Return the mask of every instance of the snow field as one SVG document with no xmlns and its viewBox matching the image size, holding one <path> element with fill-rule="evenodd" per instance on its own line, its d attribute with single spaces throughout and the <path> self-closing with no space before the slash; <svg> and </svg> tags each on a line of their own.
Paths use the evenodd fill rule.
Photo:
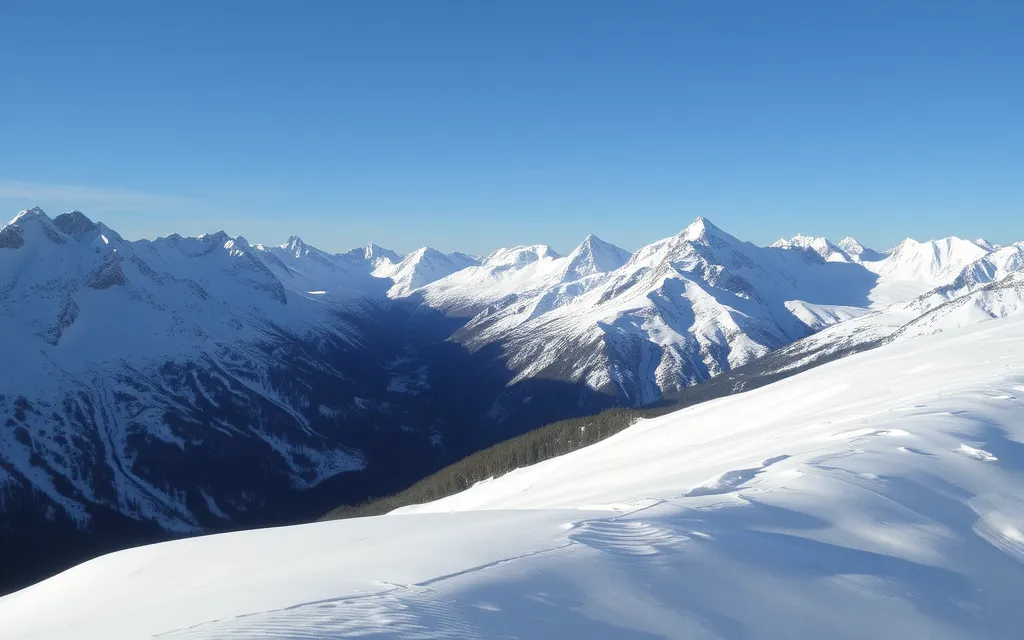
<svg viewBox="0 0 1024 640">
<path fill-rule="evenodd" d="M 194 538 L 110 554 L 0 600 L 0 625 L 11 638 L 382 638 L 577 637 L 600 638 L 1017 638 L 1024 622 L 1020 601 L 1024 585 L 1024 319 L 1010 318 L 893 344 L 819 367 L 772 385 L 640 423 L 601 443 L 479 485 L 461 494 L 380 517 Z"/>
</svg>

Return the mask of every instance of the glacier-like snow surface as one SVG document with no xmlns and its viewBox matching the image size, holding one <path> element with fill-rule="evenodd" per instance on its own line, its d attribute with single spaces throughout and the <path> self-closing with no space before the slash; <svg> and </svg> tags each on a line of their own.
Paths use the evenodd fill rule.
<svg viewBox="0 0 1024 640">
<path fill-rule="evenodd" d="M 122 551 L 87 562 L 40 584 L 0 599 L 0 625 L 6 638 L 439 638 L 523 637 L 528 638 L 1019 638 L 1024 620 L 1024 318 L 1005 318 L 892 344 L 828 364 L 768 386 L 645 421 L 588 448 L 507 474 L 449 498 L 378 517 L 201 537 Z"/>
</svg>

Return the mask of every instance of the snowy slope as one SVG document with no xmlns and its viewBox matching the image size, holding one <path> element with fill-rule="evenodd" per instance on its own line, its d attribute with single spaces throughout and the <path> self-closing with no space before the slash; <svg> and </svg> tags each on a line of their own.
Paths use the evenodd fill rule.
<svg viewBox="0 0 1024 640">
<path fill-rule="evenodd" d="M 1024 314 L 1024 271 L 1015 271 L 979 289 L 952 299 L 928 311 L 905 325 L 893 336 L 896 340 L 937 333 L 953 328 L 967 326 L 988 320 Z"/>
<path fill-rule="evenodd" d="M 1024 276 L 1024 247 L 1012 245 L 994 251 L 965 266 L 953 278 L 946 274 L 943 279 L 948 282 L 905 302 L 896 303 L 878 310 L 863 309 L 813 335 L 776 350 L 760 364 L 761 374 L 795 369 L 844 354 L 868 349 L 888 341 L 939 332 L 948 327 L 965 326 L 990 319 L 1006 317 L 1024 313 L 1021 295 L 1020 279 Z M 794 308 L 794 313 L 808 313 L 815 311 Z"/>
<path fill-rule="evenodd" d="M 891 344 L 753 391 L 644 421 L 601 443 L 476 486 L 456 496 L 387 516 L 197 538 L 124 551 L 95 560 L 0 601 L 0 624 L 9 638 L 255 638 L 435 637 L 624 638 L 1017 638 L 1024 620 L 1024 500 L 1024 320 L 1014 317 Z"/>
<path fill-rule="evenodd" d="M 555 278 L 559 269 L 566 261 L 545 245 L 528 245 L 496 250 L 478 264 L 436 281 L 423 289 L 420 293 L 421 298 L 431 307 L 441 309 L 454 315 L 474 315 L 486 307 L 503 299 L 516 296 L 540 287 L 543 283 Z"/>
<path fill-rule="evenodd" d="M 1006 277 L 1010 274 L 1024 268 L 1024 246 L 1018 244 L 996 249 L 990 253 L 964 267 L 958 275 L 942 288 L 950 295 L 962 294 L 989 283 Z"/>
</svg>

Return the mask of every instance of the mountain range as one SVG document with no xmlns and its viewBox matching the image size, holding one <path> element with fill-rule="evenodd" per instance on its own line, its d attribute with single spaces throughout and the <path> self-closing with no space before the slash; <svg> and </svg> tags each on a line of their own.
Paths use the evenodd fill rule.
<svg viewBox="0 0 1024 640">
<path fill-rule="evenodd" d="M 925 242 L 908 239 L 886 252 L 873 251 L 849 237 L 837 242 L 802 235 L 763 247 L 739 240 L 703 218 L 632 253 L 590 235 L 566 257 L 543 245 L 503 248 L 481 258 L 423 248 L 404 256 L 373 245 L 334 255 L 293 237 L 280 246 L 254 245 L 225 233 L 131 241 L 76 210 L 51 218 L 38 208 L 20 212 L 0 233 L 0 409 L 0 534 L 23 543 L 44 533 L 62 540 L 105 539 L 116 531 L 147 539 L 310 518 L 329 503 L 360 500 L 397 489 L 479 448 L 549 422 L 610 407 L 651 403 L 762 358 L 779 371 L 834 354 L 1021 311 L 1024 247 L 950 238 Z"/>
</svg>

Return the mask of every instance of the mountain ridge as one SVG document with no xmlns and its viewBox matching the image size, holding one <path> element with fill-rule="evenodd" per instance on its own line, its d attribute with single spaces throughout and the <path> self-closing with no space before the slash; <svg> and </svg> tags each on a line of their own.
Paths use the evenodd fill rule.
<svg viewBox="0 0 1024 640">
<path fill-rule="evenodd" d="M 78 211 L 50 218 L 39 208 L 24 210 L 0 228 L 0 329 L 6 336 L 0 357 L 20 366 L 0 374 L 0 496 L 0 528 L 20 504 L 39 526 L 89 530 L 102 512 L 176 533 L 229 526 L 325 485 L 356 493 L 356 476 L 380 479 L 389 473 L 412 481 L 443 462 L 548 422 L 614 406 L 645 404 L 818 336 L 844 345 L 847 327 L 881 339 L 920 315 L 978 290 L 972 311 L 955 322 L 1020 312 L 1011 286 L 989 295 L 982 290 L 1024 268 L 1024 244 L 989 250 L 972 241 L 905 242 L 880 261 L 862 260 L 871 251 L 844 239 L 839 245 L 806 236 L 769 248 L 742 241 L 703 218 L 632 253 L 589 235 L 566 257 L 541 244 L 499 249 L 480 259 L 423 248 L 402 256 L 372 244 L 342 253 L 325 253 L 294 235 L 280 246 L 256 244 L 223 232 L 132 241 Z M 850 260 L 828 260 L 821 249 L 844 251 Z"/>
</svg>

